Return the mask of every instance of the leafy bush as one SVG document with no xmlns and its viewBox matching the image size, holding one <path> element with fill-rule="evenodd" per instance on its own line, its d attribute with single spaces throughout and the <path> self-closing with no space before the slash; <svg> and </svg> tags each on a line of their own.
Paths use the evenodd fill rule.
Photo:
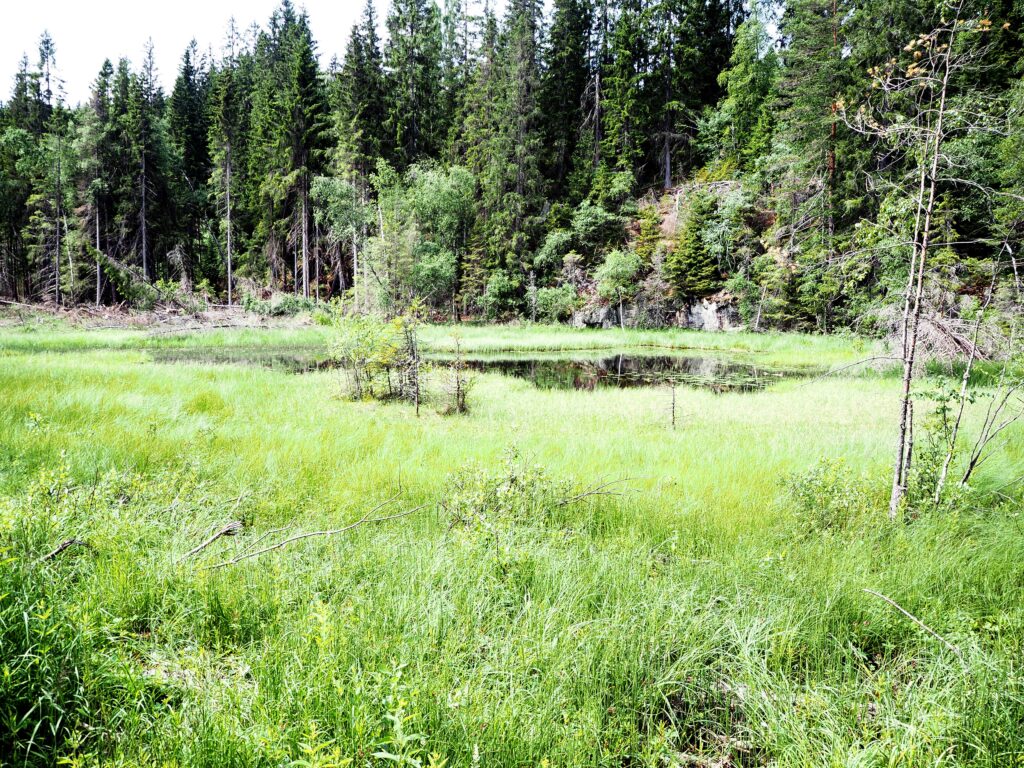
<svg viewBox="0 0 1024 768">
<path fill-rule="evenodd" d="M 609 253 L 595 275 L 598 281 L 598 293 L 602 298 L 613 301 L 620 302 L 631 297 L 638 290 L 638 278 L 641 267 L 641 258 L 633 251 L 614 250 Z"/>
<path fill-rule="evenodd" d="M 262 300 L 250 294 L 243 295 L 241 302 L 243 308 L 252 313 L 267 317 L 286 317 L 313 312 L 317 306 L 313 300 L 290 293 L 275 293 L 269 300 Z"/>
<path fill-rule="evenodd" d="M 449 520 L 449 528 L 465 530 L 473 537 L 481 536 L 492 539 L 512 526 L 543 522 L 572 495 L 569 484 L 557 482 L 549 478 L 541 466 L 527 463 L 516 449 L 510 449 L 505 455 L 502 466 L 495 471 L 479 466 L 466 467 L 449 477 L 445 497 L 441 505 Z"/>
<path fill-rule="evenodd" d="M 337 323 L 338 334 L 332 344 L 332 353 L 348 379 L 349 387 L 348 395 L 354 399 L 399 399 L 420 401 L 419 367 L 420 363 L 416 338 L 417 319 L 409 313 L 389 321 L 370 315 L 341 317 Z"/>
<path fill-rule="evenodd" d="M 842 529 L 858 519 L 867 517 L 875 510 L 871 488 L 865 480 L 853 477 L 843 460 L 824 460 L 804 474 L 795 476 L 789 482 L 789 492 L 795 511 L 811 530 L 821 532 Z"/>
<path fill-rule="evenodd" d="M 574 239 L 571 231 L 564 229 L 557 229 L 548 233 L 546 238 L 534 257 L 534 267 L 543 274 L 549 273 L 560 268 L 566 255 L 572 250 Z"/>
<path fill-rule="evenodd" d="M 456 286 L 457 262 L 456 254 L 434 242 L 425 241 L 418 244 L 415 249 L 415 263 L 412 270 L 412 287 L 416 295 L 435 307 L 447 304 Z"/>
<path fill-rule="evenodd" d="M 562 322 L 570 318 L 572 314 L 580 305 L 580 296 L 574 287 L 570 285 L 563 285 L 558 287 L 551 287 L 538 289 L 536 295 L 537 313 L 540 320 L 547 322 Z"/>
<path fill-rule="evenodd" d="M 497 319 L 515 312 L 519 305 L 519 297 L 520 281 L 504 270 L 499 269 L 493 272 L 488 280 L 484 294 L 480 299 L 481 307 L 488 319 Z"/>
</svg>

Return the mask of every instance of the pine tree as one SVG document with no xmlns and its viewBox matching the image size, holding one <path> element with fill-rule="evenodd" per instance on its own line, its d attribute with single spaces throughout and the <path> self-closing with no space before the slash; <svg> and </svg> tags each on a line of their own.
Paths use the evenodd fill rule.
<svg viewBox="0 0 1024 768">
<path fill-rule="evenodd" d="M 385 55 L 387 66 L 387 89 L 389 104 L 388 125 L 395 148 L 394 159 L 398 168 L 403 169 L 422 158 L 436 156 L 443 140 L 441 51 L 442 45 L 440 12 L 433 0 L 394 0 L 386 21 L 389 37 Z"/>
<path fill-rule="evenodd" d="M 351 31 L 343 64 L 332 80 L 335 129 L 338 145 L 338 163 L 342 169 L 351 169 L 360 179 L 364 190 L 379 157 L 390 157 L 392 152 L 386 131 L 387 105 L 385 99 L 383 61 L 377 29 L 377 21 L 373 0 L 367 0 L 361 20 Z"/>
<path fill-rule="evenodd" d="M 591 80 L 589 44 L 593 20 L 593 10 L 591 0 L 555 0 L 552 21 L 544 51 L 543 71 L 538 101 L 543 121 L 544 155 L 544 175 L 549 182 L 548 195 L 557 200 L 566 196 L 568 184 L 574 170 L 574 163 L 580 160 L 577 152 L 584 129 L 586 93 Z"/>
</svg>

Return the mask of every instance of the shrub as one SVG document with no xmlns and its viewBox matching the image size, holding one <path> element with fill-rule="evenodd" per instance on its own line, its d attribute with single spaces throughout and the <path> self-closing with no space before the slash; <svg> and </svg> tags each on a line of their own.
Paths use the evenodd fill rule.
<svg viewBox="0 0 1024 768">
<path fill-rule="evenodd" d="M 488 280 L 484 294 L 480 299 L 481 307 L 488 319 L 497 319 L 506 315 L 513 314 L 519 307 L 519 290 L 521 286 L 520 281 L 504 270 L 495 270 Z"/>
<path fill-rule="evenodd" d="M 502 466 L 495 471 L 479 466 L 468 466 L 448 477 L 445 497 L 441 505 L 448 518 L 450 528 L 464 530 L 472 536 L 494 537 L 513 526 L 531 524 L 546 521 L 558 507 L 571 497 L 571 486 L 550 479 L 541 466 L 528 464 L 516 449 L 510 449 L 505 456 Z"/>
<path fill-rule="evenodd" d="M 570 285 L 563 285 L 558 287 L 551 287 L 538 289 L 536 295 L 537 310 L 538 318 L 547 322 L 562 322 L 570 318 L 580 304 L 580 296 L 574 287 Z"/>
<path fill-rule="evenodd" d="M 791 499 L 796 513 L 809 529 L 820 532 L 842 529 L 855 520 L 869 515 L 873 510 L 871 488 L 865 480 L 851 476 L 849 469 L 842 460 L 823 460 L 806 473 L 791 478 L 788 485 Z"/>
<path fill-rule="evenodd" d="M 317 306 L 313 300 L 290 293 L 274 293 L 270 300 L 262 300 L 251 294 L 243 294 L 241 304 L 245 310 L 266 317 L 286 317 L 313 312 Z"/>
<path fill-rule="evenodd" d="M 399 399 L 420 402 L 420 363 L 416 335 L 417 321 L 413 315 L 407 314 L 389 321 L 370 315 L 340 318 L 336 325 L 338 333 L 332 344 L 332 353 L 347 377 L 349 385 L 348 395 L 354 399 Z"/>
<path fill-rule="evenodd" d="M 534 266 L 542 275 L 558 270 L 562 265 L 565 255 L 571 251 L 573 246 L 573 235 L 570 231 L 563 229 L 557 229 L 549 232 L 534 258 Z"/>
</svg>

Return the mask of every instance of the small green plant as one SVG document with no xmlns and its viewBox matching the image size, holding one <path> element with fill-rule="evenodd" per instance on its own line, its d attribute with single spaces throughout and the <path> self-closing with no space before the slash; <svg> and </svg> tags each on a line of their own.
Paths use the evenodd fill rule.
<svg viewBox="0 0 1024 768">
<path fill-rule="evenodd" d="M 797 515 L 810 530 L 820 532 L 841 530 L 856 520 L 870 515 L 873 509 L 870 489 L 865 481 L 852 475 L 848 466 L 841 460 L 826 459 L 820 462 L 810 470 L 791 478 L 788 484 L 790 497 Z"/>
<path fill-rule="evenodd" d="M 480 466 L 467 467 L 453 474 L 448 480 L 442 506 L 448 519 L 449 529 L 460 529 L 475 537 L 494 539 L 514 526 L 536 524 L 548 520 L 557 508 L 563 505 L 571 496 L 571 485 L 551 479 L 540 465 L 527 463 L 517 449 L 513 448 L 506 452 L 500 469 L 490 470 Z"/>
</svg>

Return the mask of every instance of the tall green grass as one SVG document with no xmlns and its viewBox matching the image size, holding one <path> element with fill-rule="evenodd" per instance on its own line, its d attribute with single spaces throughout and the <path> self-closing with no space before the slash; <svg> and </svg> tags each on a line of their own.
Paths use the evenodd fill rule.
<svg viewBox="0 0 1024 768">
<path fill-rule="evenodd" d="M 481 375 L 467 417 L 443 417 L 427 406 L 418 420 L 409 406 L 345 402 L 337 373 L 292 376 L 271 370 L 152 363 L 134 335 L 118 349 L 56 354 L 8 351 L 0 360 L 0 709 L 12 724 L 0 743 L 4 764 L 243 766 L 358 766 L 1009 765 L 1023 757 L 1024 545 L 1014 500 L 1000 506 L 979 489 L 956 509 L 895 526 L 885 522 L 886 480 L 898 383 L 885 378 L 837 378 L 780 384 L 759 394 L 720 394 L 680 388 L 678 428 L 668 425 L 669 392 L 657 390 L 540 391 L 524 381 Z M 645 334 L 464 330 L 462 345 L 486 351 L 648 343 Z M 395 510 L 427 506 L 410 517 L 301 542 L 224 569 L 205 570 L 281 527 L 271 538 L 342 526 L 395 494 Z M 799 365 L 855 354 L 851 341 L 752 337 L 760 352 Z M 1003 485 L 1019 473 L 1024 456 L 1020 430 L 986 467 L 981 488 Z M 244 520 L 245 530 L 184 561 L 180 558 L 231 518 Z M 886 594 L 957 648 L 957 653 L 865 589 Z M 790 484 L 825 458 L 844 462 L 824 471 L 828 484 Z M 87 542 L 44 564 L 38 559 L 69 537 Z M 428 329 L 431 348 L 445 349 L 451 330 Z M 611 494 L 564 501 L 613 479 Z M 652 335 L 682 345 L 688 334 Z M 258 343 L 285 344 L 270 333 Z"/>
</svg>

